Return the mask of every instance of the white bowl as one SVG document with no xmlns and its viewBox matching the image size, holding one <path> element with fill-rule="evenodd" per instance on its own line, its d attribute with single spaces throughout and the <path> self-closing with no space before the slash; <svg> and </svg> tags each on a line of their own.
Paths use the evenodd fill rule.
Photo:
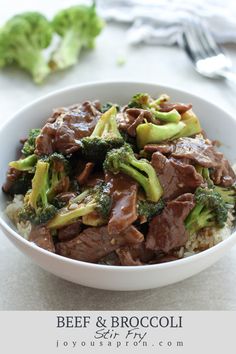
<svg viewBox="0 0 236 354">
<path fill-rule="evenodd" d="M 0 128 L 0 161 L 1 165 L 0 172 L 0 185 L 4 181 L 8 163 L 16 157 L 16 149 L 19 145 L 19 139 L 26 136 L 30 128 L 41 127 L 54 107 L 65 106 L 86 100 L 98 99 L 104 102 L 110 101 L 125 104 L 136 92 L 147 92 L 154 96 L 165 93 L 171 96 L 172 101 L 179 101 L 193 104 L 194 111 L 198 114 L 203 127 L 210 138 L 217 139 L 226 144 L 222 146 L 222 150 L 231 162 L 235 162 L 236 156 L 236 141 L 235 137 L 236 121 L 220 108 L 194 95 L 178 90 L 153 84 L 132 82 L 110 82 L 106 83 L 92 83 L 64 89 L 53 93 L 33 102 L 19 111 Z M 32 258 L 34 262 L 46 270 L 60 277 L 76 283 L 91 287 L 112 290 L 139 290 L 160 287 L 183 280 L 205 269 L 214 263 L 236 243 L 236 236 L 235 232 L 227 239 L 208 250 L 181 260 L 161 264 L 133 267 L 121 267 L 92 264 L 65 258 L 42 249 L 29 242 L 19 235 L 13 225 L 4 214 L 6 200 L 2 192 L 0 198 L 0 226 L 11 242 L 24 253 Z"/>
</svg>

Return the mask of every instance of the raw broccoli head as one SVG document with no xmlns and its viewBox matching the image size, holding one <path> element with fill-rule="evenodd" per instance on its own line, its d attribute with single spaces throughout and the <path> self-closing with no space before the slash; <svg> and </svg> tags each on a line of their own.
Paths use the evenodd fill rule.
<svg viewBox="0 0 236 354">
<path fill-rule="evenodd" d="M 153 217 L 156 215 L 161 213 L 164 208 L 165 205 L 162 199 L 161 199 L 156 203 L 145 200 L 140 200 L 138 203 L 137 207 L 138 213 L 141 216 L 143 216 L 148 219 L 146 220 L 148 221 Z"/>
<path fill-rule="evenodd" d="M 101 183 L 94 188 L 86 190 L 70 201 L 68 205 L 60 210 L 59 211 L 52 220 L 49 220 L 48 227 L 52 229 L 58 229 L 72 223 L 80 218 L 87 217 L 96 211 L 96 219 L 98 220 L 93 220 L 93 226 L 102 224 L 107 222 L 107 218 L 109 214 L 111 206 L 111 198 L 108 190 L 105 184 Z M 88 222 L 85 223 L 88 224 Z"/>
<path fill-rule="evenodd" d="M 81 140 L 82 144 L 82 153 L 85 158 L 89 161 L 99 162 L 103 162 L 108 151 L 114 148 L 118 148 L 124 144 L 124 141 L 118 129 L 116 120 L 116 116 L 117 112 L 115 106 L 112 106 L 109 110 L 104 113 L 103 114 L 98 121 L 92 134 L 88 137 L 86 137 Z"/>
<path fill-rule="evenodd" d="M 143 188 L 149 201 L 157 202 L 160 198 L 163 193 L 163 190 L 154 169 L 148 160 L 142 159 L 138 160 L 134 155 L 133 151 L 129 145 L 125 143 L 121 148 L 112 150 L 108 152 L 106 158 L 104 162 L 104 169 L 112 172 L 115 174 L 122 172 L 128 175 L 136 180 Z"/>
<path fill-rule="evenodd" d="M 38 135 L 40 134 L 41 130 L 42 129 L 31 129 L 29 133 L 29 135 L 23 146 L 22 151 L 22 153 L 26 156 L 28 156 L 34 154 L 35 148 L 35 141 Z"/>
<path fill-rule="evenodd" d="M 64 69 L 76 63 L 81 49 L 84 48 L 92 48 L 94 45 L 95 38 L 102 30 L 104 23 L 96 13 L 96 9 L 94 5 L 92 6 L 78 5 L 59 11 L 55 16 L 52 22 L 53 29 L 61 36 L 61 41 L 58 47 L 52 56 L 50 63 L 52 69 L 57 70 Z"/>
<path fill-rule="evenodd" d="M 228 211 L 225 203 L 223 199 L 220 194 L 213 189 L 209 189 L 200 187 L 196 189 L 195 196 L 195 200 L 196 204 L 188 216 L 185 221 L 185 225 L 190 234 L 193 234 L 206 227 L 218 227 L 223 228 L 227 219 Z"/>
<path fill-rule="evenodd" d="M 0 43 L 1 42 L 6 51 L 7 63 L 11 61 L 16 63 L 25 70 L 31 73 L 35 82 L 37 83 L 41 83 L 45 77 L 49 74 L 50 70 L 42 54 L 42 50 L 48 47 L 52 38 L 52 30 L 50 24 L 44 16 L 37 12 L 26 12 L 15 16 L 8 20 L 2 30 Z"/>
</svg>

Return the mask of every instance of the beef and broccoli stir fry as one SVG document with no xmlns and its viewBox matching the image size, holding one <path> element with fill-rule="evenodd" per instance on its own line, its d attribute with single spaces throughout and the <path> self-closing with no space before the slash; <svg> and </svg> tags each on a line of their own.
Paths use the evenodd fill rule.
<svg viewBox="0 0 236 354">
<path fill-rule="evenodd" d="M 219 242 L 219 230 L 232 226 L 236 199 L 235 186 L 236 176 L 229 162 L 217 148 L 217 142 L 209 140 L 202 129 L 197 116 L 193 113 L 191 104 L 171 103 L 168 96 L 163 94 L 155 100 L 147 93 L 135 94 L 124 108 L 112 103 L 101 104 L 98 100 L 56 109 L 42 128 L 32 129 L 26 139 L 21 140 L 21 154 L 18 160 L 10 162 L 6 180 L 2 189 L 11 199 L 6 212 L 16 225 L 20 233 L 40 247 L 60 255 L 82 261 L 103 264 L 130 266 L 159 263 L 175 260 L 210 247 Z"/>
</svg>

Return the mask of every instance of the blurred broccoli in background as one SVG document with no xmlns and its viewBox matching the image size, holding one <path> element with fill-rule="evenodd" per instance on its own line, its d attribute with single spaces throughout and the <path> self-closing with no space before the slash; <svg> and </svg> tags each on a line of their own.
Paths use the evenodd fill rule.
<svg viewBox="0 0 236 354">
<path fill-rule="evenodd" d="M 43 55 L 42 50 L 48 47 L 52 39 L 52 29 L 50 24 L 46 18 L 41 14 L 37 12 L 27 12 L 14 16 L 8 20 L 0 32 L 0 68 L 13 63 L 17 65 L 30 73 L 36 83 L 41 83 L 50 72 L 50 69 Z"/>
<path fill-rule="evenodd" d="M 52 22 L 53 30 L 61 36 L 61 40 L 58 47 L 52 55 L 50 62 L 51 70 L 62 70 L 77 63 L 80 52 L 82 48 L 94 48 L 95 37 L 99 35 L 104 25 L 103 21 L 96 13 L 95 5 L 93 4 L 92 6 L 78 5 L 59 11 L 55 16 Z"/>
</svg>

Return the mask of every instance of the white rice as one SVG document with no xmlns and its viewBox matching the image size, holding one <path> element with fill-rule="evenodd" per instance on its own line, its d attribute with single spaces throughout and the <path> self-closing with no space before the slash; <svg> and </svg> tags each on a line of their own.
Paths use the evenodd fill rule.
<svg viewBox="0 0 236 354">
<path fill-rule="evenodd" d="M 20 235 L 27 239 L 28 239 L 31 229 L 31 224 L 29 221 L 23 222 L 19 222 L 18 215 L 19 210 L 23 207 L 24 197 L 23 195 L 15 195 L 13 200 L 11 201 L 13 202 L 9 202 L 6 208 L 6 213 L 10 220 L 15 224 L 18 231 Z"/>
</svg>

